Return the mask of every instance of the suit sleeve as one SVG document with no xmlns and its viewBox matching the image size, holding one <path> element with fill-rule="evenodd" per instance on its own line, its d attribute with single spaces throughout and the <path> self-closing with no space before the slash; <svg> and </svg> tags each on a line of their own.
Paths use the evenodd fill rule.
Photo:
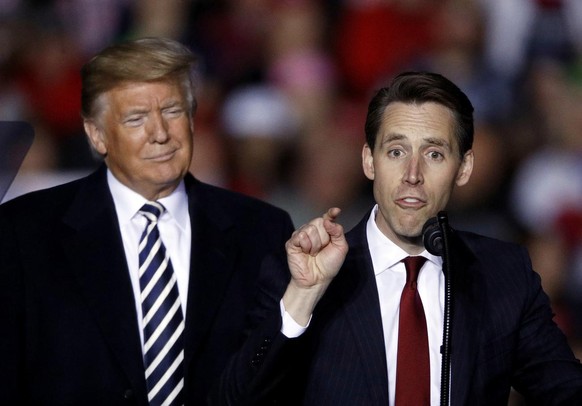
<svg viewBox="0 0 582 406">
<path fill-rule="evenodd" d="M 250 310 L 243 341 L 239 350 L 233 357 L 223 372 L 217 385 L 212 390 L 207 402 L 212 405 L 258 405 L 268 403 L 277 389 L 279 382 L 284 376 L 295 346 L 295 340 L 289 339 L 280 332 L 282 323 L 280 309 L 280 302 L 290 277 L 287 265 L 284 244 L 294 230 L 289 218 L 283 222 L 282 232 L 276 240 L 277 249 L 265 257 L 262 262 L 254 304 Z"/>
<path fill-rule="evenodd" d="M 24 293 L 21 268 L 19 264 L 18 246 L 13 231 L 13 226 L 4 211 L 0 206 L 0 318 L 2 325 L 0 337 L 0 379 L 2 390 L 0 390 L 0 404 L 19 404 L 23 401 L 18 395 L 24 393 L 23 380 L 23 348 L 25 344 L 23 331 Z"/>
<path fill-rule="evenodd" d="M 564 335 L 553 321 L 553 315 L 548 297 L 542 290 L 540 276 L 531 269 L 531 262 L 524 248 L 521 254 L 527 269 L 526 275 L 527 298 L 519 331 L 518 347 L 516 351 L 513 386 L 526 397 L 528 404 L 561 405 L 582 405 L 582 366 L 575 358 Z"/>
</svg>

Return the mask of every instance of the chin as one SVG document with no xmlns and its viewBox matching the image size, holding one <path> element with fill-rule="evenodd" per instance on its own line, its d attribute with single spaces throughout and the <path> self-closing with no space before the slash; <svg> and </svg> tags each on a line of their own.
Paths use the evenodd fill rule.
<svg viewBox="0 0 582 406">
<path fill-rule="evenodd" d="M 159 165 L 151 170 L 161 178 L 164 178 L 170 181 L 174 179 L 183 177 L 188 169 L 184 170 L 184 166 L 178 165 L 172 163 L 167 165 Z"/>
<path fill-rule="evenodd" d="M 407 238 L 412 239 L 410 240 L 416 239 L 421 237 L 422 231 L 422 227 L 418 228 L 416 228 L 412 230 L 408 230 L 410 231 L 406 234 Z"/>
<path fill-rule="evenodd" d="M 410 219 L 409 221 L 401 222 L 400 227 L 400 234 L 406 237 L 411 239 L 419 237 L 422 233 L 422 229 L 424 225 L 425 221 L 422 219 Z"/>
<path fill-rule="evenodd" d="M 394 225 L 390 228 L 395 235 L 405 238 L 413 238 L 414 234 L 414 228 L 406 224 L 401 223 L 403 222 L 397 222 L 399 223 L 394 223 Z"/>
</svg>

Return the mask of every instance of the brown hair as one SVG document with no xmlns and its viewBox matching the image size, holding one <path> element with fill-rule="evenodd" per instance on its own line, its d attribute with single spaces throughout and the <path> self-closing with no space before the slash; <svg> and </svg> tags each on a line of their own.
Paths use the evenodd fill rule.
<svg viewBox="0 0 582 406">
<path fill-rule="evenodd" d="M 472 148 L 474 132 L 473 115 L 473 107 L 467 96 L 451 81 L 439 74 L 427 72 L 405 72 L 396 76 L 387 87 L 380 89 L 372 99 L 369 104 L 365 127 L 366 142 L 372 151 L 375 146 L 375 141 L 381 125 L 384 112 L 388 105 L 396 102 L 411 103 L 419 103 L 432 102 L 437 103 L 451 110 L 456 122 L 455 134 L 458 142 L 459 152 L 462 160 L 465 153 Z"/>
</svg>

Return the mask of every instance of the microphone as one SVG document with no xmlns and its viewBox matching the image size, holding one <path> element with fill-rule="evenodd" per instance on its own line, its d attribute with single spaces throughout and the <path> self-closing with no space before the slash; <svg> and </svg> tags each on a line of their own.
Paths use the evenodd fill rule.
<svg viewBox="0 0 582 406">
<path fill-rule="evenodd" d="M 437 217 L 429 218 L 423 227 L 422 233 L 424 245 L 428 252 L 434 255 L 438 256 L 442 256 L 444 250 L 443 233 L 440 226 Z"/>
</svg>

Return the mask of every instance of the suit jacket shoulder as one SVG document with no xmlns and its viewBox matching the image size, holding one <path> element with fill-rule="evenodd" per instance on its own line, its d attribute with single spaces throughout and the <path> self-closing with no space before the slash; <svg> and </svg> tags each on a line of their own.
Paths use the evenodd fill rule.
<svg viewBox="0 0 582 406">
<path fill-rule="evenodd" d="M 469 232 L 454 230 L 450 237 L 450 261 L 452 284 L 452 356 L 451 399 L 453 404 L 470 404 L 481 405 L 506 403 L 511 387 L 515 388 L 529 401 L 539 404 L 578 404 L 582 387 L 582 368 L 571 352 L 565 337 L 554 322 L 550 301 L 542 288 L 540 276 L 534 271 L 526 248 L 516 243 L 502 241 Z"/>
<path fill-rule="evenodd" d="M 147 404 L 147 399 L 135 304 L 115 208 L 106 180 L 106 170 L 104 166 L 92 174 L 77 181 L 18 197 L 0 206 L 0 278 L 3 282 L 0 294 L 0 317 L 3 321 L 3 332 L 0 336 L 0 376 L 5 390 L 0 391 L 0 403 L 99 404 Z M 215 385 L 225 367 L 239 349 L 247 333 L 247 317 L 257 291 L 257 279 L 264 260 L 273 250 L 281 253 L 293 229 L 289 215 L 282 210 L 257 200 L 200 182 L 189 175 L 185 179 L 192 230 L 191 264 L 186 316 L 185 387 L 189 404 L 204 404 L 211 387 Z"/>
</svg>

